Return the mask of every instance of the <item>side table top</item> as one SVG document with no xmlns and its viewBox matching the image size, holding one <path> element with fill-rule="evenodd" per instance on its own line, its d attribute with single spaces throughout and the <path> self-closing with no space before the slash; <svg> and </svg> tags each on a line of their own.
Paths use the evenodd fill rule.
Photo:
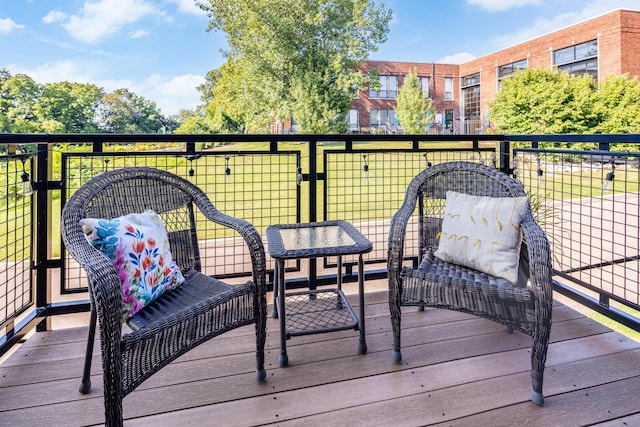
<svg viewBox="0 0 640 427">
<path fill-rule="evenodd" d="M 266 231 L 269 254 L 275 258 L 287 259 L 355 254 L 370 252 L 373 244 L 359 231 L 353 225 L 346 221 L 325 221 L 323 222 L 288 224 L 280 224 L 269 226 Z"/>
</svg>

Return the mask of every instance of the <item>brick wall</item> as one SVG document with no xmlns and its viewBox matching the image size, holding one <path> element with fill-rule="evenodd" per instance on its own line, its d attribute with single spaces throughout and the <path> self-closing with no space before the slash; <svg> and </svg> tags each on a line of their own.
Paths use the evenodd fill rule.
<svg viewBox="0 0 640 427">
<path fill-rule="evenodd" d="M 415 70 L 420 77 L 430 77 L 430 95 L 437 113 L 442 114 L 448 109 L 454 109 L 454 126 L 457 131 L 462 113 L 462 101 L 459 78 L 480 72 L 480 90 L 481 118 L 485 117 L 489 102 L 495 98 L 498 86 L 497 75 L 497 67 L 528 59 L 528 68 L 553 68 L 553 51 L 593 40 L 598 40 L 598 73 L 600 81 L 611 74 L 620 74 L 627 73 L 631 76 L 640 76 L 640 12 L 629 11 L 620 9 L 478 58 L 459 65 L 384 61 L 368 61 L 361 68 L 366 71 L 378 67 L 380 75 L 394 75 L 398 77 L 398 88 L 402 86 L 404 76 L 411 70 Z M 374 109 L 395 109 L 396 100 L 369 98 L 369 90 L 361 92 L 351 107 L 358 110 L 360 128 L 368 128 L 370 123 L 369 110 Z M 444 100 L 444 91 L 445 77 L 453 77 L 453 100 Z"/>
<path fill-rule="evenodd" d="M 379 75 L 389 75 L 398 76 L 398 88 L 403 85 L 404 76 L 414 70 L 419 77 L 430 77 L 430 93 L 432 101 L 437 113 L 443 113 L 445 109 L 453 109 L 457 111 L 459 107 L 458 95 L 460 91 L 459 82 L 459 66 L 450 64 L 416 63 L 408 62 L 374 61 L 368 61 L 360 68 L 366 72 L 377 68 Z M 360 128 L 369 128 L 370 121 L 369 110 L 374 109 L 396 109 L 396 99 L 369 98 L 369 90 L 359 91 L 359 97 L 352 103 L 352 108 L 358 110 Z M 453 90 L 454 100 L 444 100 L 445 77 L 452 77 L 454 85 Z"/>
<path fill-rule="evenodd" d="M 495 98 L 497 87 L 497 67 L 528 58 L 528 69 L 539 68 L 551 69 L 553 65 L 553 54 L 556 50 L 594 40 L 598 40 L 598 72 L 600 81 L 611 74 L 628 73 L 633 76 L 640 75 L 640 13 L 622 10 L 618 10 L 572 26 L 533 39 L 494 53 L 486 55 L 460 65 L 459 73 L 461 77 L 480 72 L 481 109 L 483 116 L 488 107 L 488 103 Z"/>
</svg>

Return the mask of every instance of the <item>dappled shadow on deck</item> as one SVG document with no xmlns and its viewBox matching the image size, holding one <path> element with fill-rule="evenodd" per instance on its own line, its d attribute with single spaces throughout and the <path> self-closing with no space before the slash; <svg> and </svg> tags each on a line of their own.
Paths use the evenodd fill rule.
<svg viewBox="0 0 640 427">
<path fill-rule="evenodd" d="M 464 425 L 540 425 L 577 426 L 611 422 L 606 425 L 640 425 L 640 376 L 640 344 L 604 327 L 558 302 L 554 305 L 552 331 L 544 382 L 545 407 L 537 407 L 529 401 L 530 381 L 530 338 L 518 332 L 508 334 L 500 324 L 456 312 L 430 309 L 420 312 L 410 307 L 403 308 L 402 364 L 391 362 L 392 338 L 386 291 L 366 294 L 366 323 L 368 355 L 357 354 L 358 332 L 346 331 L 292 338 L 288 343 L 289 367 L 278 367 L 279 333 L 277 320 L 269 318 L 266 356 L 267 382 L 258 384 L 255 379 L 255 343 L 253 326 L 243 327 L 207 342 L 169 365 L 124 399 L 125 425 L 218 425 L 235 426 L 272 424 L 313 426 Z M 0 367 L 0 425 L 89 425 L 104 422 L 100 357 L 94 357 L 92 393 L 85 396 L 78 393 L 87 329 L 83 327 L 35 334 Z M 350 295 L 351 304 L 357 306 L 357 297 Z"/>
</svg>

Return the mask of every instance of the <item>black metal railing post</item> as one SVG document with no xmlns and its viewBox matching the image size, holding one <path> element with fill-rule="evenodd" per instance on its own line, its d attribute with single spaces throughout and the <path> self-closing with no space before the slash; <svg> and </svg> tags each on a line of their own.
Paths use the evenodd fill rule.
<svg viewBox="0 0 640 427">
<path fill-rule="evenodd" d="M 48 260 L 50 240 L 49 225 L 49 218 L 50 212 L 49 199 L 48 178 L 50 165 L 49 150 L 49 144 L 45 143 L 37 145 L 37 155 L 35 181 L 35 210 L 32 202 L 32 211 L 35 215 L 35 243 L 36 253 L 33 267 L 35 270 L 36 292 L 36 308 L 44 311 L 51 302 L 51 296 L 52 292 L 48 283 L 49 281 Z M 47 320 L 45 317 L 42 322 L 38 323 L 36 330 L 41 331 L 47 330 Z"/>
<path fill-rule="evenodd" d="M 318 180 L 317 159 L 317 139 L 310 139 L 309 142 L 309 221 L 314 222 L 318 221 L 317 212 L 318 207 L 317 198 L 318 191 L 317 184 Z M 317 265 L 315 259 L 309 259 L 309 278 L 310 288 L 315 286 L 311 284 L 316 283 L 317 275 Z"/>
<path fill-rule="evenodd" d="M 511 161 L 510 146 L 510 142 L 506 139 L 502 139 L 499 143 L 499 162 L 498 169 L 507 174 L 511 174 L 512 172 L 510 165 Z"/>
</svg>

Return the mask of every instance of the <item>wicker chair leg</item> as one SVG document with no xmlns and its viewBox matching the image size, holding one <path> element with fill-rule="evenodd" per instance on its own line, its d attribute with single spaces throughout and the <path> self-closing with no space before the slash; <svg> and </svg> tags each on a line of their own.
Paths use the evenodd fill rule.
<svg viewBox="0 0 640 427">
<path fill-rule="evenodd" d="M 393 337 L 393 343 L 392 360 L 397 363 L 401 362 L 402 358 L 400 349 L 401 345 L 401 309 L 399 295 L 395 295 L 395 292 L 390 292 L 389 299 L 390 297 L 390 306 L 391 318 Z"/>
<path fill-rule="evenodd" d="M 532 386 L 531 399 L 537 406 L 543 406 L 544 402 L 544 397 L 542 393 L 543 380 L 543 376 L 548 346 L 548 331 L 542 338 L 538 335 L 534 335 L 533 340 L 532 353 L 531 357 L 532 371 L 531 370 Z"/>
<path fill-rule="evenodd" d="M 266 323 L 264 320 L 264 316 L 259 315 L 255 325 L 256 331 L 257 348 L 256 353 L 257 364 L 256 377 L 257 381 L 262 382 L 266 380 L 266 371 L 264 366 L 265 358 L 264 351 L 266 339 Z"/>
<path fill-rule="evenodd" d="M 88 394 L 91 388 L 91 382 L 90 378 L 91 372 L 91 364 L 92 360 L 95 337 L 95 333 L 97 320 L 97 314 L 92 304 L 90 315 L 90 320 L 88 338 L 85 357 L 85 361 L 82 379 L 79 388 L 79 392 L 82 394 Z"/>
<path fill-rule="evenodd" d="M 260 362 L 258 362 L 258 367 L 256 371 L 256 378 L 258 382 L 264 382 L 266 379 L 266 371 L 264 368 L 264 362 L 262 362 L 262 369 L 260 366 Z"/>
<path fill-rule="evenodd" d="M 537 392 L 534 390 L 532 390 L 531 393 L 531 398 L 532 402 L 539 406 L 543 406 L 544 404 L 544 398 L 542 393 L 541 392 Z"/>
</svg>

